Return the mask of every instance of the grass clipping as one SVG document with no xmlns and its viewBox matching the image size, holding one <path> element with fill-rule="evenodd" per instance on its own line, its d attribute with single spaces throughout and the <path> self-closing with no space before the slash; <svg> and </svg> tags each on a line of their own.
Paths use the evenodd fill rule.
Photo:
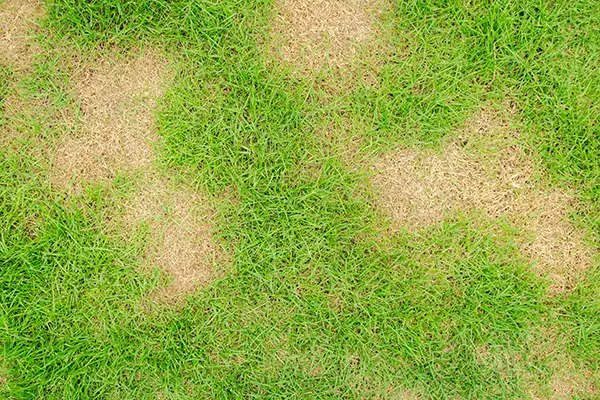
<svg viewBox="0 0 600 400">
<path fill-rule="evenodd" d="M 367 41 L 373 36 L 375 31 L 373 24 L 376 15 L 377 5 L 376 0 L 278 0 L 278 14 L 274 23 L 273 34 L 275 41 L 272 50 L 276 57 L 306 73 L 323 69 L 327 67 L 336 67 L 342 69 L 347 67 L 356 54 L 356 46 Z"/>
<path fill-rule="evenodd" d="M 141 177 L 137 190 L 125 207 L 124 226 L 132 232 L 144 227 L 149 238 L 144 263 L 157 266 L 172 278 L 170 283 L 153 294 L 153 299 L 169 301 L 182 299 L 214 276 L 215 265 L 224 258 L 212 239 L 212 221 L 215 214 L 200 195 L 189 188 L 174 183 L 154 170 L 154 149 L 162 144 L 154 125 L 154 110 L 168 83 L 169 69 L 164 58 L 150 51 L 133 57 L 115 57 L 100 60 L 85 68 L 76 77 L 75 91 L 80 102 L 81 116 L 80 129 L 67 136 L 59 145 L 55 152 L 51 179 L 56 188 L 78 193 L 89 183 L 108 181 L 119 175 Z"/>
<path fill-rule="evenodd" d="M 549 277 L 551 282 L 550 292 L 560 292 L 573 288 L 582 273 L 593 263 L 594 251 L 585 243 L 582 233 L 575 228 L 568 218 L 575 197 L 567 190 L 550 189 L 535 179 L 535 165 L 531 157 L 523 153 L 515 140 L 515 133 L 497 114 L 483 110 L 468 123 L 463 135 L 446 145 L 441 153 L 408 149 L 402 149 L 383 156 L 374 166 L 374 186 L 380 194 L 380 206 L 397 224 L 411 228 L 422 228 L 438 223 L 453 213 L 479 210 L 494 218 L 505 218 L 525 234 L 522 240 L 522 251 L 532 260 L 535 269 L 540 275 Z"/>
</svg>

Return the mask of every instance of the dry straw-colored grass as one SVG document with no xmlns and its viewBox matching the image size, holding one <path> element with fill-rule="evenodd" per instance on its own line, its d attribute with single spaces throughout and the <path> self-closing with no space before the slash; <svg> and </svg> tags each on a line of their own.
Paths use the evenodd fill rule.
<svg viewBox="0 0 600 400">
<path fill-rule="evenodd" d="M 133 57 L 112 57 L 97 61 L 75 76 L 75 91 L 81 107 L 81 127 L 63 140 L 59 145 L 54 156 L 52 182 L 56 187 L 77 193 L 88 183 L 109 180 L 119 173 L 143 178 L 136 192 L 124 207 L 124 228 L 134 231 L 145 225 L 148 230 L 148 243 L 143 263 L 158 267 L 171 277 L 171 282 L 152 296 L 155 300 L 169 302 L 179 300 L 215 276 L 215 264 L 226 260 L 212 239 L 212 225 L 214 213 L 198 193 L 182 185 L 177 186 L 154 170 L 154 149 L 162 143 L 154 123 L 154 110 L 168 83 L 170 70 L 164 58 L 152 52 L 146 52 Z"/>
<path fill-rule="evenodd" d="M 565 350 L 568 346 L 567 341 L 555 328 L 546 328 L 541 330 L 530 340 L 532 353 L 538 362 L 549 367 L 551 372 L 549 381 L 542 384 L 538 376 L 525 374 L 525 387 L 531 398 L 536 400 L 549 399 L 564 400 L 576 398 L 597 398 L 600 394 L 600 388 L 596 386 L 599 377 L 594 378 L 594 372 L 574 361 Z"/>
<path fill-rule="evenodd" d="M 327 67 L 333 67 L 342 69 L 348 66 L 356 55 L 356 46 L 369 41 L 375 34 L 374 22 L 378 12 L 380 2 L 376 0 L 278 0 L 278 13 L 273 25 L 273 33 L 274 41 L 272 50 L 277 58 L 305 73 L 320 70 Z"/>
<path fill-rule="evenodd" d="M 215 277 L 217 273 L 217 265 L 226 261 L 223 253 L 212 238 L 214 212 L 199 194 L 187 187 L 175 184 L 164 177 L 153 174 L 144 176 L 143 186 L 125 205 L 125 214 L 126 224 L 132 231 L 144 225 L 149 231 L 149 244 L 145 258 L 148 265 L 155 265 L 171 277 L 171 282 L 153 294 L 153 299 L 170 302 L 180 300 Z"/>
<path fill-rule="evenodd" d="M 167 63 L 163 58 L 153 53 L 148 52 L 140 56 L 126 59 L 113 58 L 105 59 L 85 69 L 75 77 L 75 90 L 81 105 L 82 121 L 80 131 L 70 135 L 59 145 L 54 158 L 54 172 L 52 179 L 56 186 L 63 188 L 74 182 L 75 187 L 83 181 L 94 181 L 113 178 L 118 172 L 126 172 L 150 166 L 153 159 L 153 146 L 161 141 L 155 131 L 153 111 L 157 101 L 162 96 L 167 78 Z"/>
<path fill-rule="evenodd" d="M 399 392 L 390 392 L 390 398 L 394 399 L 403 400 L 421 400 L 424 398 L 415 392 L 404 389 Z"/>
<path fill-rule="evenodd" d="M 554 374 L 550 383 L 550 399 L 561 400 L 567 400 L 577 398 L 583 396 L 589 396 L 586 398 L 598 398 L 594 396 L 600 396 L 600 392 L 593 383 L 591 377 L 594 372 L 588 371 L 580 371 L 565 369 Z M 533 396 L 534 399 L 543 399 L 547 398 L 546 396 L 538 397 Z"/>
<path fill-rule="evenodd" d="M 39 49 L 33 39 L 37 26 L 36 21 L 42 17 L 43 8 L 38 0 L 7 0 L 0 3 L 0 65 L 10 65 L 13 70 L 20 72 L 27 71 Z M 21 114 L 26 114 L 31 107 L 31 102 L 24 101 L 13 86 L 10 92 L 4 99 L 0 99 L 2 103 L 3 112 L 9 121 L 14 119 Z M 22 137 L 11 123 L 3 123 L 0 129 L 0 146 L 8 146 L 16 139 Z"/>
<path fill-rule="evenodd" d="M 38 51 L 31 39 L 31 35 L 35 34 L 36 22 L 42 14 L 43 10 L 38 0 L 6 0 L 0 6 L 0 63 L 8 63 L 20 68 L 30 65 L 33 55 Z"/>
<path fill-rule="evenodd" d="M 570 191 L 550 188 L 536 177 L 536 168 L 532 157 L 526 154 L 515 144 L 516 132 L 498 115 L 489 111 L 482 111 L 468 123 L 462 135 L 445 146 L 442 152 L 408 149 L 402 149 L 385 155 L 374 164 L 373 185 L 380 194 L 380 207 L 399 225 L 415 228 L 425 227 L 438 223 L 453 213 L 477 210 L 482 211 L 492 218 L 505 218 L 524 233 L 522 240 L 522 251 L 533 261 L 536 272 L 543 276 L 549 276 L 551 283 L 550 292 L 558 292 L 571 289 L 581 275 L 593 262 L 595 252 L 585 243 L 583 235 L 569 220 L 574 196 Z M 470 147 L 479 147 L 488 149 L 483 156 Z"/>
</svg>

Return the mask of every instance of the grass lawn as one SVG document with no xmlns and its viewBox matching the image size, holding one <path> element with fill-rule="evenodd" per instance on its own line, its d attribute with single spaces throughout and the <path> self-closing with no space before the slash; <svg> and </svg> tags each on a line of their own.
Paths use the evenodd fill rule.
<svg viewBox="0 0 600 400">
<path fill-rule="evenodd" d="M 600 391 L 600 0 L 296 0 L 0 0 L 0 399 L 202 399 L 207 398 L 506 399 L 599 399 Z"/>
</svg>

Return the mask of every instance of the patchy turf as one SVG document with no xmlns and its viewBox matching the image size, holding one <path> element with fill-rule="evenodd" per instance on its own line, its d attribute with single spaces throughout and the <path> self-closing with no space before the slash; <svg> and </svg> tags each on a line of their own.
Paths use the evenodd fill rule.
<svg viewBox="0 0 600 400">
<path fill-rule="evenodd" d="M 374 186 L 381 194 L 381 208 L 392 217 L 398 227 L 411 226 L 416 228 L 430 226 L 461 212 L 474 212 L 481 211 L 493 218 L 504 218 L 523 233 L 523 251 L 531 260 L 537 273 L 550 279 L 552 292 L 573 289 L 597 256 L 595 250 L 585 242 L 584 235 L 570 222 L 569 217 L 574 211 L 572 204 L 575 195 L 564 190 L 549 188 L 547 184 L 536 175 L 537 168 L 532 156 L 527 156 L 518 146 L 518 133 L 498 116 L 489 111 L 483 111 L 478 113 L 467 122 L 465 129 L 438 152 L 431 151 L 398 150 L 384 156 L 374 164 Z"/>
<path fill-rule="evenodd" d="M 0 58 L 0 327 L 2 395 L 8 398 L 404 398 L 425 399 L 486 398 L 595 399 L 600 387 L 600 277 L 598 265 L 598 134 L 600 15 L 597 1 L 538 3 L 529 0 L 455 3 L 442 0 L 383 2 L 209 0 L 57 0 L 39 2 L 39 21 L 24 17 L 25 49 L 36 49 L 25 65 Z M 10 0 L 1 9 L 20 15 Z"/>
<path fill-rule="evenodd" d="M 131 176 L 140 181 L 125 203 L 123 224 L 131 233 L 145 228 L 148 242 L 142 259 L 147 268 L 156 266 L 166 274 L 171 282 L 151 295 L 155 300 L 173 302 L 179 301 L 216 276 L 216 262 L 225 262 L 220 248 L 211 239 L 213 213 L 197 193 L 181 184 L 176 185 L 156 171 L 155 153 L 161 148 L 162 142 L 154 123 L 157 104 L 169 82 L 167 61 L 161 56 L 147 50 L 133 55 L 113 55 L 84 64 L 74 76 L 76 100 L 80 102 L 81 121 L 80 128 L 69 135 L 58 145 L 53 158 L 52 182 L 57 188 L 79 192 L 91 184 L 106 183 L 118 176 Z M 117 210 L 113 218 L 119 219 Z"/>
<path fill-rule="evenodd" d="M 594 376 L 594 370 L 586 367 L 577 358 L 570 355 L 563 350 L 568 346 L 568 340 L 563 332 L 557 332 L 550 328 L 539 331 L 536 337 L 531 340 L 533 344 L 535 357 L 550 368 L 551 373 L 542 382 L 546 383 L 541 385 L 539 379 L 530 379 L 528 394 L 534 399 L 549 399 L 593 398 L 597 393 L 597 382 Z"/>
</svg>

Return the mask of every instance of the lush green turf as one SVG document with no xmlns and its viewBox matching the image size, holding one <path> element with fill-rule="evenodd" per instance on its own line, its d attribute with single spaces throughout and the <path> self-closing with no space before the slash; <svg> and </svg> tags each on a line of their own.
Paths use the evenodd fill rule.
<svg viewBox="0 0 600 400">
<path fill-rule="evenodd" d="M 328 90 L 321 83 L 298 78 L 268 60 L 263 44 L 273 10 L 271 1 L 143 0 L 54 0 L 48 14 L 49 39 L 39 38 L 44 50 L 32 71 L 16 76 L 9 66 L 0 66 L 0 100 L 12 90 L 45 106 L 42 112 L 0 119 L 2 129 L 19 131 L 22 138 L 0 148 L 0 338 L 9 381 L 3 388 L 6 398 L 270 398 L 394 398 L 407 389 L 429 398 L 526 398 L 531 379 L 546 385 L 554 367 L 534 354 L 532 338 L 544 328 L 562 332 L 572 358 L 599 375 L 600 275 L 595 269 L 572 294 L 547 298 L 545 281 L 530 273 L 526 259 L 518 258 L 512 228 L 479 216 L 465 215 L 420 233 L 402 232 L 380 238 L 386 223 L 375 211 L 364 171 L 347 168 L 342 145 L 319 134 L 321 127 L 331 125 L 341 138 L 359 134 L 369 151 L 381 151 L 399 143 L 434 145 L 482 104 L 516 103 L 516 121 L 525 133 L 523 146 L 535 149 L 550 178 L 581 191 L 580 221 L 597 235 L 600 173 L 599 104 L 600 5 L 599 1 L 472 1 L 397 1 L 386 17 L 388 55 L 381 63 L 377 86 L 357 83 L 346 93 Z M 39 155 L 66 131 L 63 123 L 52 118 L 56 111 L 71 106 L 68 68 L 59 62 L 62 52 L 97 53 L 150 45 L 165 49 L 176 68 L 176 79 L 162 103 L 157 122 L 166 144 L 162 158 L 165 169 L 183 176 L 221 201 L 217 232 L 236 260 L 224 276 L 198 292 L 179 308 L 156 305 L 148 309 L 145 300 L 161 278 L 137 270 L 144 237 L 129 239 L 106 221 L 127 193 L 128 177 L 73 198 L 52 189 L 48 182 L 49 157 Z M 334 71 L 324 77 L 346 84 Z M 222 191 L 233 193 L 234 203 L 226 201 Z"/>
</svg>

